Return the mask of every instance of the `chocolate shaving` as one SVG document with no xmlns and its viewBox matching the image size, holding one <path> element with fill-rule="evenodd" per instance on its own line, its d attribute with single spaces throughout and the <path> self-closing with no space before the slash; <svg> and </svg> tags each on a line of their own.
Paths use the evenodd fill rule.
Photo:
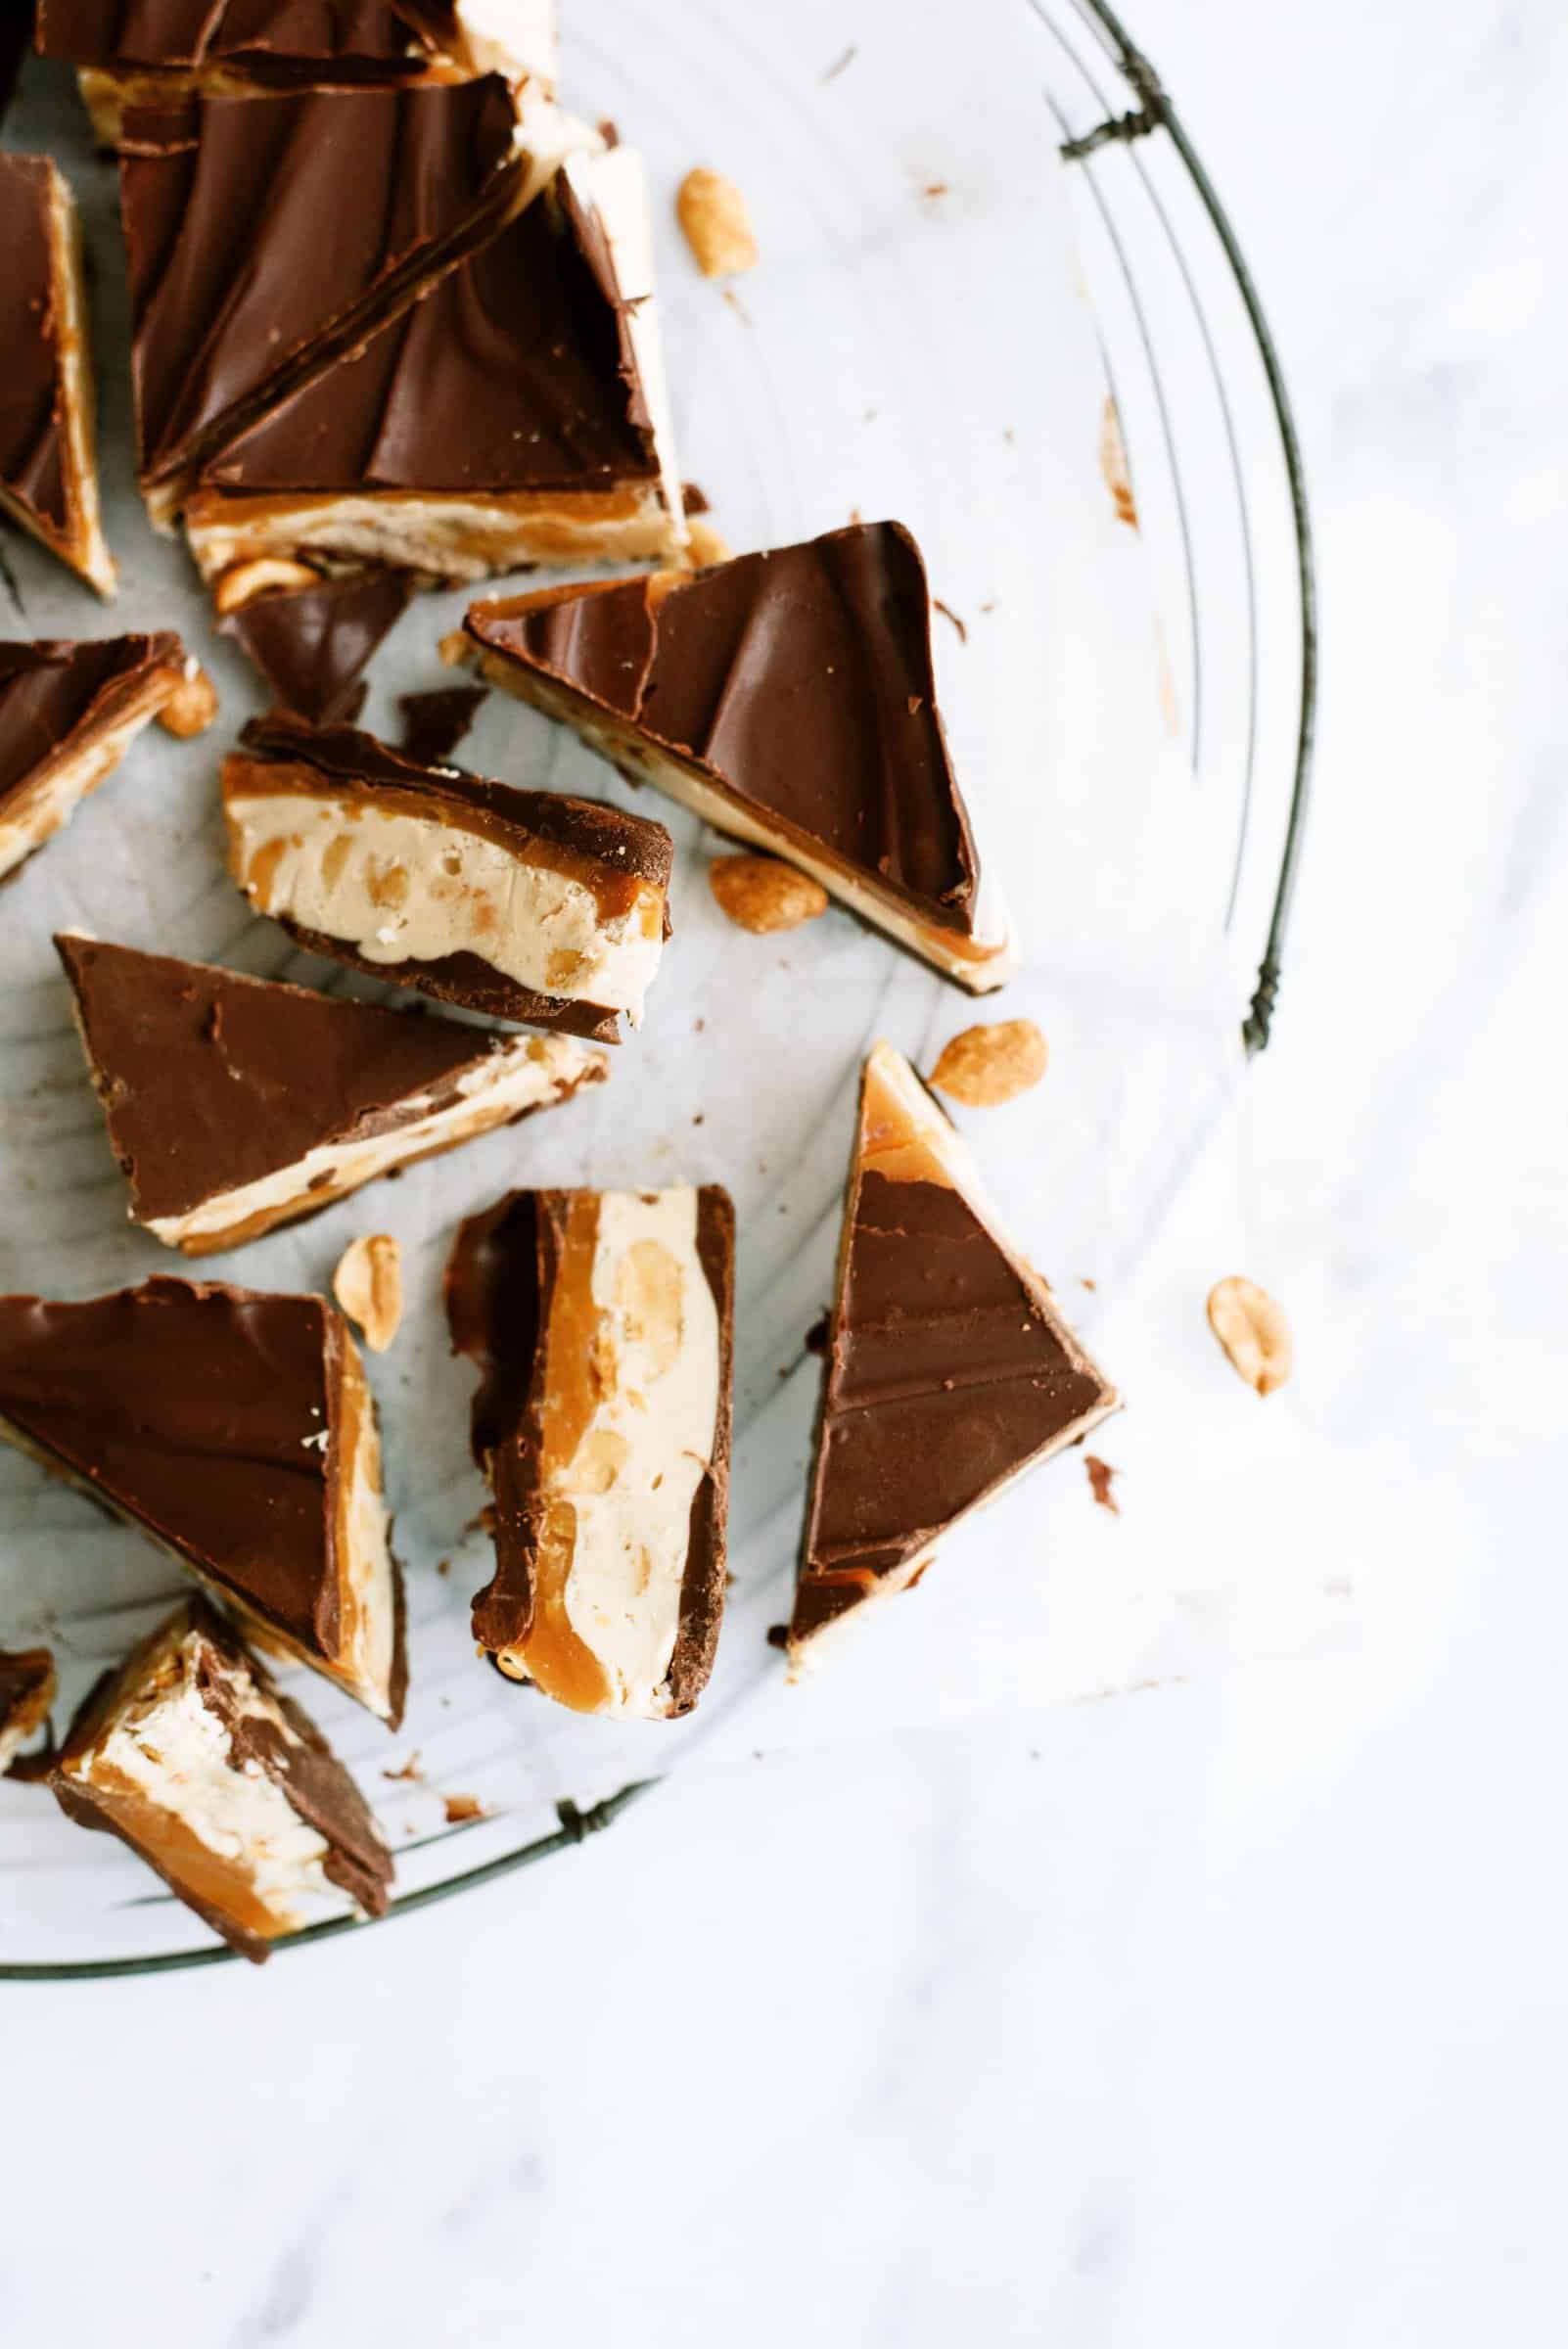
<svg viewBox="0 0 1568 2349">
<path fill-rule="evenodd" d="M 402 720 L 399 747 L 404 755 L 425 765 L 444 764 L 471 728 L 487 693 L 485 688 L 453 687 L 401 696 L 397 702 Z"/>
<path fill-rule="evenodd" d="M 957 632 L 961 643 L 967 644 L 968 638 L 967 624 L 952 609 L 940 598 L 932 597 L 934 609 L 939 612 L 947 620 Z"/>
</svg>

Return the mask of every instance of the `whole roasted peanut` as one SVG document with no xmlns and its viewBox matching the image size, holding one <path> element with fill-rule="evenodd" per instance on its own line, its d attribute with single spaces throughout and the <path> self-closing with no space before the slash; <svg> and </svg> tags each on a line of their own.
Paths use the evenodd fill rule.
<svg viewBox="0 0 1568 2349">
<path fill-rule="evenodd" d="M 1289 1324 L 1281 1306 L 1259 1285 L 1241 1276 L 1230 1276 L 1217 1283 L 1207 1299 L 1207 1313 L 1211 1328 L 1236 1371 L 1261 1396 L 1268 1396 L 1288 1381 L 1293 1369 L 1293 1343 Z"/>
</svg>

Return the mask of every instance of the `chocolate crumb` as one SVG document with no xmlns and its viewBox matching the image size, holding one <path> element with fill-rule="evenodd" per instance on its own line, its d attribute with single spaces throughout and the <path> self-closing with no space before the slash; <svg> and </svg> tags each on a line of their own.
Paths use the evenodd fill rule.
<svg viewBox="0 0 1568 2349">
<path fill-rule="evenodd" d="M 401 714 L 400 751 L 418 762 L 430 766 L 443 765 L 470 728 L 488 692 L 485 688 L 452 687 L 399 696 L 398 707 Z"/>
<path fill-rule="evenodd" d="M 1092 1292 L 1097 1291 L 1097 1281 L 1089 1276 L 1079 1276 L 1080 1284 L 1086 1290 Z"/>
<path fill-rule="evenodd" d="M 399 1768 L 383 1770 L 382 1774 L 385 1779 L 391 1782 L 416 1780 L 422 1776 L 420 1750 L 416 1749 L 410 1756 L 405 1764 Z"/>
<path fill-rule="evenodd" d="M 438 1575 L 443 1578 L 449 1576 L 451 1568 L 451 1562 L 449 1558 L 442 1558 L 438 1562 L 436 1570 Z"/>
<path fill-rule="evenodd" d="M 961 643 L 967 644 L 968 638 L 967 624 L 954 611 L 940 598 L 933 597 L 934 608 L 944 616 L 954 627 Z"/>
<path fill-rule="evenodd" d="M 471 1794 L 447 1794 L 444 1799 L 445 1818 L 448 1824 L 455 1824 L 483 1819 L 487 1816 L 479 1798 Z"/>
<path fill-rule="evenodd" d="M 853 61 L 857 53 L 857 45 L 852 44 L 821 77 L 823 85 L 831 82 L 846 70 Z"/>
<path fill-rule="evenodd" d="M 831 1315 L 825 1310 L 810 1326 L 805 1336 L 804 1345 L 807 1352 L 824 1358 L 828 1351 L 831 1327 Z"/>
<path fill-rule="evenodd" d="M 688 518 L 709 513 L 711 509 L 711 502 L 699 484 L 685 482 L 681 486 L 683 510 Z"/>
<path fill-rule="evenodd" d="M 598 131 L 607 148 L 614 149 L 621 144 L 619 129 L 615 121 L 608 117 L 602 117 L 597 124 Z"/>
<path fill-rule="evenodd" d="M 930 183 L 925 186 L 923 192 L 926 197 L 934 199 L 943 197 L 949 192 L 948 183 L 939 181 Z"/>
<path fill-rule="evenodd" d="M 770 1626 L 766 1634 L 766 1640 L 769 1645 L 780 1650 L 787 1649 L 789 1638 L 789 1625 L 780 1623 Z"/>
<path fill-rule="evenodd" d="M 1120 1514 L 1120 1508 L 1111 1489 L 1118 1471 L 1096 1455 L 1085 1454 L 1084 1463 L 1094 1501 L 1114 1514 Z"/>
</svg>

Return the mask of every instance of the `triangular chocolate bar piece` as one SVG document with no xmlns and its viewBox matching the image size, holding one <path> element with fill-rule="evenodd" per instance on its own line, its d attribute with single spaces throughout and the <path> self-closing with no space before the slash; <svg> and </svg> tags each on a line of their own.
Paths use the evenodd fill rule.
<svg viewBox="0 0 1568 2349">
<path fill-rule="evenodd" d="M 164 632 L 93 641 L 51 640 L 0 643 L 0 877 L 21 863 L 69 821 L 77 805 L 112 775 L 137 733 L 179 697 L 190 668 L 178 635 Z"/>
<path fill-rule="evenodd" d="M 622 147 L 600 157 L 573 159 L 523 216 L 346 358 L 226 442 L 204 468 L 184 517 L 193 554 L 208 578 L 255 556 L 296 554 L 376 560 L 459 583 L 545 560 L 677 558 L 688 536 L 671 438 L 653 280 L 646 173 L 636 153 Z"/>
<path fill-rule="evenodd" d="M 259 1644 L 310 1665 L 395 1727 L 406 1683 L 401 1577 L 391 1550 L 374 1407 L 357 1351 L 343 1319 L 324 1300 L 157 1277 L 131 1289 L 76 1304 L 23 1296 L 0 1297 L 0 1436 L 147 1533 L 243 1616 Z"/>
<path fill-rule="evenodd" d="M 0 231 L 7 261 L 0 283 L 0 333 L 7 361 L 0 395 L 0 510 L 40 541 L 107 598 L 115 592 L 115 569 L 103 533 L 95 438 L 95 405 L 79 225 L 72 191 L 49 158 L 7 154 L 0 157 Z"/>
<path fill-rule="evenodd" d="M 1119 1398 L 1066 1327 L 1046 1285 L 1002 1235 L 986 1204 L 968 1151 L 908 1065 L 890 1045 L 878 1043 L 865 1066 L 856 1144 L 851 1172 L 812 1484 L 788 1648 L 797 1661 L 827 1629 L 871 1599 L 910 1587 L 946 1534 L 1027 1469 L 1078 1439 L 1119 1405 Z"/>
<path fill-rule="evenodd" d="M 264 98 L 197 98 L 183 107 L 134 108 L 125 115 L 120 155 L 121 207 L 129 260 L 138 468 L 155 522 L 170 518 L 193 468 L 304 381 L 335 363 L 520 211 L 559 160 L 521 148 L 514 95 L 500 75 L 463 83 L 398 90 L 308 90 Z"/>
<path fill-rule="evenodd" d="M 572 586 L 476 604 L 443 651 L 505 689 L 574 725 L 634 779 L 655 784 L 720 829 L 801 867 L 867 920 L 976 992 L 1001 986 L 1017 965 L 1004 915 L 982 889 L 980 864 L 937 707 L 926 573 L 913 538 L 899 524 L 846 528 L 805 544 L 738 558 L 693 576 L 669 572 L 632 581 Z"/>
<path fill-rule="evenodd" d="M 569 1037 L 495 1037 L 470 1028 L 66 933 L 55 940 L 73 991 L 80 1033 L 115 1154 L 131 1189 L 131 1215 L 162 1241 L 195 1257 L 239 1245 L 288 1221 L 316 1212 L 380 1174 L 554 1104 L 608 1074 L 608 1055 Z"/>
<path fill-rule="evenodd" d="M 260 593 L 218 620 L 218 630 L 240 644 L 271 688 L 280 710 L 313 723 L 353 722 L 364 701 L 363 670 L 407 607 L 415 584 L 409 575 L 382 568 Z"/>
</svg>

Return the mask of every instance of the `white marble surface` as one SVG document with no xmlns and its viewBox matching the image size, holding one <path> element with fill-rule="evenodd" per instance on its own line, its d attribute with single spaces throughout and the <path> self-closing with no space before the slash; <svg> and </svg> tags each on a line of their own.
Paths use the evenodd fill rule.
<svg viewBox="0 0 1568 2349">
<path fill-rule="evenodd" d="M 1118 1430 L 1124 1516 L 1084 1513 L 1083 1542 L 1243 1553 L 1282 1544 L 1349 1584 L 1374 1562 L 1360 1646 L 1342 1658 L 698 1774 L 563 1863 L 356 1945 L 167 1982 L 9 1989 L 0 2004 L 7 2180 L 0 2229 L 0 2335 L 48 2344 L 496 2344 L 520 2340 L 847 2344 L 1390 2349 L 1559 2339 L 1568 2314 L 1555 2245 L 1566 1907 L 1560 1886 L 1564 1251 L 1568 1119 L 1560 1078 L 1568 881 L 1559 743 L 1567 339 L 1544 225 L 1561 217 L 1568 33 L 1543 0 L 1451 11 L 1329 0 L 1289 28 L 1230 0 L 1150 0 L 1138 23 L 1245 233 L 1301 407 L 1325 569 L 1325 694 L 1319 794 L 1276 1036 L 1130 1293 L 1109 1302 L 1099 1344 L 1141 1405 Z M 1210 1280 L 1243 1267 L 1289 1301 L 1301 1345 L 1298 1383 L 1262 1406 L 1217 1363 L 1200 1313 Z"/>
</svg>

